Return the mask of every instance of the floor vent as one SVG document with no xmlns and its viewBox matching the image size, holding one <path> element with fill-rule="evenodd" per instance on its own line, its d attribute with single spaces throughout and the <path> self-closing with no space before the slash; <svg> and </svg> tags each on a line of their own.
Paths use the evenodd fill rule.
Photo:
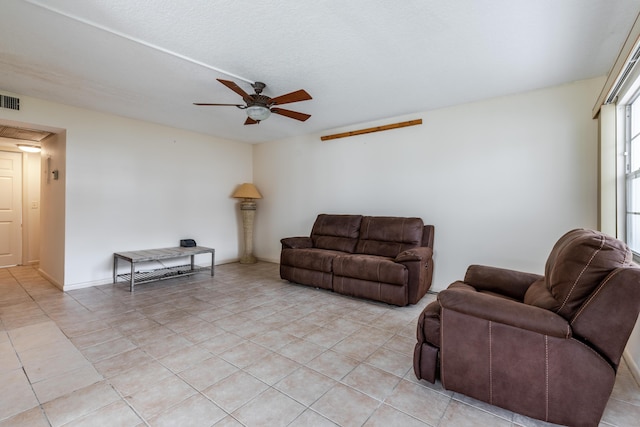
<svg viewBox="0 0 640 427">
<path fill-rule="evenodd" d="M 0 107 L 15 110 L 19 110 L 20 108 L 20 102 L 19 98 L 7 96 L 5 95 L 0 95 Z"/>
</svg>

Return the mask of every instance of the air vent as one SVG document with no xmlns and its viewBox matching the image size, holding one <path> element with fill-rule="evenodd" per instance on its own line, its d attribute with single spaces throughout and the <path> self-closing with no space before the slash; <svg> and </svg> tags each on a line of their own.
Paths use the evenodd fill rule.
<svg viewBox="0 0 640 427">
<path fill-rule="evenodd" d="M 20 102 L 19 98 L 7 96 L 5 95 L 0 95 L 0 107 L 15 110 L 19 110 L 20 108 Z"/>
</svg>

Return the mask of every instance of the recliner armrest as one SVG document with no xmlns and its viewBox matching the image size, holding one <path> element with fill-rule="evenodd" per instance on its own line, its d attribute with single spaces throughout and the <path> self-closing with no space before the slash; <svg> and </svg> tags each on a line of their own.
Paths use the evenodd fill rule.
<svg viewBox="0 0 640 427">
<path fill-rule="evenodd" d="M 282 247 L 284 249 L 299 249 L 312 248 L 313 246 L 312 239 L 309 237 L 303 236 L 305 237 L 289 237 L 281 239 Z"/>
<path fill-rule="evenodd" d="M 433 251 L 432 248 L 426 247 L 417 247 L 402 252 L 395 257 L 394 261 L 396 262 L 419 261 L 431 259 L 433 255 Z"/>
<path fill-rule="evenodd" d="M 479 290 L 489 291 L 505 295 L 512 298 L 522 301 L 526 292 L 530 285 L 536 281 L 545 278 L 543 276 L 536 274 L 501 268 L 479 265 L 470 265 L 465 275 L 464 282 Z"/>
<path fill-rule="evenodd" d="M 477 318 L 507 325 L 541 334 L 562 338 L 571 338 L 571 329 L 569 323 L 562 317 L 551 311 L 515 301 L 462 289 L 448 289 L 441 291 L 438 295 L 438 300 L 443 310 L 451 310 Z"/>
</svg>

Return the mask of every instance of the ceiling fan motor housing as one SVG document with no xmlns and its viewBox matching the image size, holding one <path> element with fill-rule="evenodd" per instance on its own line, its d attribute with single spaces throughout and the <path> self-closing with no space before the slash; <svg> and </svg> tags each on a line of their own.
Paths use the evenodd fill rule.
<svg viewBox="0 0 640 427">
<path fill-rule="evenodd" d="M 262 82 L 256 82 L 252 84 L 252 88 L 253 87 L 256 94 L 259 94 L 266 88 L 266 84 Z"/>
<path fill-rule="evenodd" d="M 258 94 L 254 95 L 251 96 L 253 102 L 249 104 L 251 105 L 258 105 L 262 106 L 267 107 L 270 105 L 271 98 L 267 96 Z"/>
</svg>

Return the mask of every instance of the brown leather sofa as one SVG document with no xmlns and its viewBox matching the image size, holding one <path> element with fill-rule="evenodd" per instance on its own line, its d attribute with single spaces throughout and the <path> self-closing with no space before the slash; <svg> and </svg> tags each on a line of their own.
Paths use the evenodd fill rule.
<svg viewBox="0 0 640 427">
<path fill-rule="evenodd" d="M 431 286 L 433 267 L 432 261 L 434 229 L 432 225 L 425 225 L 420 218 L 319 214 L 308 237 L 291 237 L 282 239 L 280 270 L 281 278 L 293 282 L 330 290 L 347 295 L 375 300 L 401 306 L 418 302 Z"/>
<path fill-rule="evenodd" d="M 469 267 L 463 281 L 455 282 L 439 293 L 438 300 L 428 305 L 419 318 L 413 368 L 418 378 L 434 382 L 438 373 L 444 388 L 535 418 L 554 423 L 573 426 L 597 426 L 611 393 L 622 354 L 640 310 L 640 270 L 631 264 L 631 252 L 625 244 L 600 232 L 577 228 L 562 236 L 552 250 L 546 264 L 544 276 L 491 267 L 474 265 Z"/>
</svg>

